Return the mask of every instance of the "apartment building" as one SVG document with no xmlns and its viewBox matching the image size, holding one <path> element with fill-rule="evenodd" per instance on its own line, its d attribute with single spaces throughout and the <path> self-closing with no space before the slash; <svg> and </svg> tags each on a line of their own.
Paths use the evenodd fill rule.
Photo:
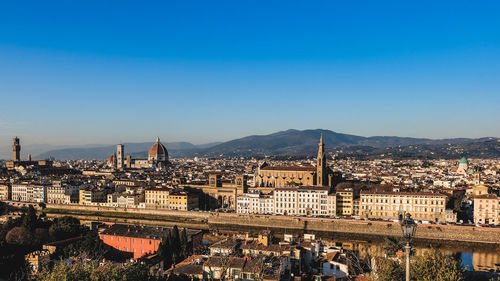
<svg viewBox="0 0 500 281">
<path fill-rule="evenodd" d="M 329 188 L 325 186 L 302 186 L 300 187 L 294 187 L 276 188 L 274 193 L 275 205 L 275 213 L 286 215 L 303 215 L 326 216 L 328 215 L 328 194 Z"/>
<path fill-rule="evenodd" d="M 183 191 L 175 191 L 171 189 L 162 187 L 163 188 L 157 188 L 147 189 L 145 192 L 145 200 L 146 208 L 162 208 L 176 210 L 183 210 L 185 211 L 194 209 L 199 207 L 199 198 L 197 194 L 190 193 Z"/>
<path fill-rule="evenodd" d="M 359 208 L 360 217 L 365 218 L 395 219 L 399 219 L 406 213 L 410 213 L 415 220 L 442 222 L 446 222 L 446 208 L 447 196 L 438 193 L 422 192 L 417 193 L 411 192 L 367 192 L 360 193 L 360 210 Z"/>
<path fill-rule="evenodd" d="M 163 187 L 161 188 L 153 188 L 145 190 L 145 200 L 146 208 L 168 208 L 168 197 L 171 190 L 171 189 Z"/>
<path fill-rule="evenodd" d="M 79 190 L 79 204 L 82 205 L 92 205 L 100 203 L 105 203 L 107 199 L 107 195 L 104 190 L 99 190 L 96 188 L 86 188 L 88 189 L 83 189 Z"/>
<path fill-rule="evenodd" d="M 274 200 L 272 195 L 261 195 L 257 193 L 245 193 L 237 197 L 237 213 L 248 214 L 274 214 Z"/>
<path fill-rule="evenodd" d="M 274 190 L 275 208 L 275 213 L 283 215 L 297 215 L 297 200 L 298 202 L 297 193 L 297 188 L 291 187 L 284 187 L 282 188 L 277 188 Z"/>
<path fill-rule="evenodd" d="M 473 215 L 475 224 L 500 225 L 500 199 L 497 195 L 493 194 L 487 194 L 474 197 L 474 210 Z"/>
<path fill-rule="evenodd" d="M 328 216 L 332 217 L 337 215 L 336 205 L 337 203 L 337 197 L 336 193 L 331 193 L 329 194 L 328 195 Z"/>
<path fill-rule="evenodd" d="M 31 202 L 33 201 L 33 190 L 31 185 L 27 183 L 13 183 L 11 189 L 11 199 L 12 201 Z"/>
<path fill-rule="evenodd" d="M 63 183 L 60 181 L 54 181 L 51 185 L 47 186 L 47 203 L 52 204 L 69 204 L 74 202 L 78 200 L 79 186 L 72 184 Z"/>
<path fill-rule="evenodd" d="M 47 202 L 47 185 L 45 184 L 36 184 L 32 186 L 33 196 L 33 201 L 39 203 L 43 203 Z"/>
<path fill-rule="evenodd" d="M 174 192 L 169 194 L 168 197 L 168 208 L 174 210 L 181 210 L 186 211 L 198 208 L 198 197 L 196 194 L 192 194 L 182 191 L 178 192 Z"/>
<path fill-rule="evenodd" d="M 353 208 L 354 192 L 351 190 L 346 190 L 338 190 L 336 193 L 336 207 L 337 215 L 340 216 L 352 216 L 353 214 Z"/>
<path fill-rule="evenodd" d="M 140 193 L 136 194 L 131 194 L 127 196 L 127 207 L 138 207 L 140 203 L 144 203 L 145 201 L 145 194 L 143 193 Z"/>
<path fill-rule="evenodd" d="M 11 200 L 11 187 L 9 183 L 0 183 L 0 200 L 4 201 Z"/>
<path fill-rule="evenodd" d="M 164 237 L 166 237 L 172 228 L 158 227 L 137 226 L 118 224 L 114 224 L 98 234 L 104 244 L 113 248 L 125 254 L 126 252 L 130 257 L 139 258 L 150 254 L 154 254 L 158 249 L 159 245 Z M 203 232 L 199 230 L 186 229 L 188 241 L 192 246 L 194 250 L 201 246 L 202 240 Z"/>
</svg>

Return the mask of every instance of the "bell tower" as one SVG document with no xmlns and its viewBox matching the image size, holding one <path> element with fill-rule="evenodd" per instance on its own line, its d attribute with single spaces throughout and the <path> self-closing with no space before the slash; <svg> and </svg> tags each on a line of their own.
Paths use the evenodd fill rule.
<svg viewBox="0 0 500 281">
<path fill-rule="evenodd" d="M 316 175 L 317 173 L 316 185 L 323 186 L 327 185 L 327 181 L 328 179 L 326 173 L 326 158 L 324 149 L 323 136 L 321 135 L 318 152 L 317 159 L 317 168 Z"/>
<path fill-rule="evenodd" d="M 480 172 L 478 168 L 476 168 L 476 171 L 474 173 L 474 185 L 480 185 L 481 183 L 481 181 Z"/>
<path fill-rule="evenodd" d="M 13 153 L 13 161 L 15 162 L 19 162 L 20 160 L 20 149 L 21 151 L 20 141 L 18 137 L 16 136 L 13 140 L 13 147 L 12 145 Z"/>
<path fill-rule="evenodd" d="M 118 144 L 117 146 L 117 150 L 116 155 L 117 153 L 116 161 L 117 165 L 116 165 L 118 169 L 120 169 L 124 168 L 124 145 L 122 144 Z"/>
</svg>

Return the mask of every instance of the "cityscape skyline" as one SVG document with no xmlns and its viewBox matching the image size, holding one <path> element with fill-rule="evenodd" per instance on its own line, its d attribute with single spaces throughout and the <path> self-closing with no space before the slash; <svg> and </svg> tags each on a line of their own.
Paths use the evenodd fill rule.
<svg viewBox="0 0 500 281">
<path fill-rule="evenodd" d="M 236 281 L 424 280 L 463 281 L 500 280 L 500 38 L 500 1 L 473 1 L 285 1 L 241 0 L 199 1 L 95 1 L 0 1 L 0 280 L 39 281 L 67 280 Z"/>
</svg>

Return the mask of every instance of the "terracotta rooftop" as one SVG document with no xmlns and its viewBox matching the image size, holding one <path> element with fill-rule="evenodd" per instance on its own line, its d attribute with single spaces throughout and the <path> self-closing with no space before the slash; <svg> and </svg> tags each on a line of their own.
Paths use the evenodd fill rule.
<svg viewBox="0 0 500 281">
<path fill-rule="evenodd" d="M 165 236 L 170 232 L 171 228 L 161 227 L 156 227 L 140 226 L 120 224 L 114 224 L 100 233 L 100 234 L 105 235 L 119 236 L 126 237 L 142 238 L 151 239 L 161 239 Z M 189 241 L 190 237 L 200 232 L 199 230 L 187 229 L 186 230 Z"/>
<path fill-rule="evenodd" d="M 220 256 L 210 256 L 204 264 L 204 266 L 212 267 L 216 267 L 237 268 L 243 268 L 243 267 L 245 263 L 245 259 L 243 258 L 234 257 Z"/>
<path fill-rule="evenodd" d="M 474 196 L 474 199 L 498 199 L 498 196 L 495 194 L 483 194 L 485 195 L 480 195 Z"/>
<path fill-rule="evenodd" d="M 326 186 L 301 186 L 300 185 L 299 190 L 314 190 L 323 191 L 327 191 L 330 189 Z"/>
<path fill-rule="evenodd" d="M 232 249 L 236 247 L 238 244 L 240 242 L 235 239 L 229 238 L 217 242 L 210 246 L 210 248 L 212 248 L 217 249 L 215 248 L 224 249 Z"/>
<path fill-rule="evenodd" d="M 252 241 L 241 246 L 241 249 L 256 250 L 263 251 L 278 252 L 287 251 L 291 250 L 291 246 L 287 244 L 280 245 L 278 244 L 271 244 L 267 246 L 266 246 L 262 244 L 257 241 Z"/>
<path fill-rule="evenodd" d="M 290 171 L 316 171 L 316 168 L 312 166 L 268 166 L 261 168 L 261 170 L 265 170 Z"/>
<path fill-rule="evenodd" d="M 202 255 L 192 255 L 181 262 L 175 265 L 175 267 L 170 268 L 166 271 L 167 275 L 169 273 L 173 273 L 177 275 L 202 275 L 203 273 L 203 268 L 202 263 L 203 259 L 204 259 Z"/>
<path fill-rule="evenodd" d="M 401 192 L 381 191 L 361 191 L 360 193 L 361 195 L 365 194 L 376 195 L 380 194 L 381 195 L 393 195 L 412 196 L 430 196 L 447 197 L 447 196 L 442 194 L 429 192 Z"/>
</svg>

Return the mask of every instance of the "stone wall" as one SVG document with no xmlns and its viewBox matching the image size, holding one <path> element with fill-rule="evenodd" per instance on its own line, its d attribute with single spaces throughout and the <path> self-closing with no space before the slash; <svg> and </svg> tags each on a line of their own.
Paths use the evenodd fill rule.
<svg viewBox="0 0 500 281">
<path fill-rule="evenodd" d="M 103 221 L 111 221 L 137 223 L 177 224 L 202 229 L 221 229 L 228 228 L 245 230 L 263 228 L 279 230 L 287 229 L 291 230 L 309 232 L 355 233 L 361 235 L 401 236 L 401 230 L 399 223 L 382 221 L 346 220 L 318 218 L 260 215 L 250 215 L 226 213 L 183 211 L 156 209 L 139 209 L 70 205 L 47 204 L 47 208 L 68 210 L 74 215 L 79 210 L 87 212 L 116 212 L 119 219 L 113 218 L 94 217 Z M 419 224 L 416 233 L 416 238 L 425 239 L 458 241 L 480 243 L 493 243 L 500 244 L 500 228 L 444 225 Z M 156 215 L 154 219 L 128 218 L 117 213 L 125 213 L 149 215 Z M 87 214 L 87 218 L 92 217 L 91 213 Z"/>
</svg>

